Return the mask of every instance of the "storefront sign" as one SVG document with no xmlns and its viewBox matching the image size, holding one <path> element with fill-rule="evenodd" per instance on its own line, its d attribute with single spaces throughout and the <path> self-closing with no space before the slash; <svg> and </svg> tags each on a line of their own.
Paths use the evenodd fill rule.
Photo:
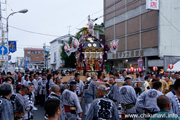
<svg viewBox="0 0 180 120">
<path fill-rule="evenodd" d="M 114 59 L 127 58 L 140 57 L 144 55 L 144 51 L 142 50 L 131 50 L 133 51 L 119 52 L 118 52 L 115 54 L 112 53 L 110 57 L 110 58 Z"/>
<path fill-rule="evenodd" d="M 159 10 L 159 0 L 146 0 L 146 9 L 153 10 Z"/>
</svg>

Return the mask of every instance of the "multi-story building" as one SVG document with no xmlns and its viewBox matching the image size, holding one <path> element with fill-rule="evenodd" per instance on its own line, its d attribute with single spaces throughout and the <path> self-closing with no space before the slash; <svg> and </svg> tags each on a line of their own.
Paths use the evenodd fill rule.
<svg viewBox="0 0 180 120">
<path fill-rule="evenodd" d="M 63 46 L 64 42 L 68 42 L 71 36 L 72 38 L 72 35 L 71 34 L 67 34 L 67 35 L 62 36 L 58 38 L 57 38 L 54 40 L 50 42 L 50 68 L 53 69 L 60 69 L 58 68 L 62 67 L 63 61 L 61 59 L 61 55 L 60 57 L 61 51 L 61 47 Z"/>
<path fill-rule="evenodd" d="M 44 66 L 44 49 L 42 48 L 24 48 L 24 58 L 25 62 L 24 62 L 25 64 L 27 60 L 27 68 L 37 69 L 45 67 Z"/>
<path fill-rule="evenodd" d="M 106 43 L 109 44 L 112 40 L 117 39 L 119 40 L 117 54 L 108 53 L 108 60 L 111 65 L 118 68 L 124 68 L 137 67 L 137 60 L 142 57 L 144 66 L 147 70 L 156 65 L 160 69 L 164 68 L 165 70 L 168 68 L 168 64 L 171 63 L 173 64 L 180 60 L 180 51 L 179 47 L 180 41 L 179 42 L 180 36 L 180 0 L 153 0 L 159 2 L 159 10 L 152 10 L 146 9 L 146 0 L 104 0 L 104 19 L 105 27 Z"/>
</svg>

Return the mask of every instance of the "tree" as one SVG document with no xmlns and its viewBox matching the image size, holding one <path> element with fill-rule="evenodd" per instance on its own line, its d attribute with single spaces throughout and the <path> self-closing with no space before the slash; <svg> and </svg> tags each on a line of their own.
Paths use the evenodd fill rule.
<svg viewBox="0 0 180 120">
<path fill-rule="evenodd" d="M 72 55 L 68 56 L 65 52 L 64 48 L 65 44 L 61 47 L 61 54 L 60 52 L 61 58 L 61 59 L 65 61 L 65 65 L 62 67 L 69 68 L 75 68 L 76 67 L 75 64 L 76 63 L 75 54 L 74 52 L 70 54 Z M 72 38 L 71 36 L 68 42 L 69 46 L 72 42 Z"/>
</svg>

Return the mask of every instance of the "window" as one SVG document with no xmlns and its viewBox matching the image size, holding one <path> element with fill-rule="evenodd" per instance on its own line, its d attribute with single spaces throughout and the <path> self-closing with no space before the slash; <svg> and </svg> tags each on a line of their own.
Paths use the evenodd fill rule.
<svg viewBox="0 0 180 120">
<path fill-rule="evenodd" d="M 44 51 L 42 51 L 42 54 L 44 54 Z"/>
<path fill-rule="evenodd" d="M 27 54 L 30 54 L 30 52 L 27 52 Z"/>
<path fill-rule="evenodd" d="M 38 59 L 40 57 L 36 56 L 35 58 Z"/>
<path fill-rule="evenodd" d="M 38 51 L 35 51 L 35 54 L 38 54 Z"/>
<path fill-rule="evenodd" d="M 38 51 L 38 54 L 41 54 L 41 51 Z"/>
<path fill-rule="evenodd" d="M 32 54 L 34 54 L 34 51 L 31 51 Z"/>
</svg>

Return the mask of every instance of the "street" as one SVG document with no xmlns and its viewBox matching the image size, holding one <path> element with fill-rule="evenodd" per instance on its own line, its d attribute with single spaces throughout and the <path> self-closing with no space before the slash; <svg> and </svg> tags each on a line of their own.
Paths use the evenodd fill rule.
<svg viewBox="0 0 180 120">
<path fill-rule="evenodd" d="M 34 111 L 34 120 L 44 120 L 45 111 L 44 110 L 40 105 L 36 105 L 38 106 L 34 106 L 38 108 L 38 110 L 36 111 Z"/>
</svg>

